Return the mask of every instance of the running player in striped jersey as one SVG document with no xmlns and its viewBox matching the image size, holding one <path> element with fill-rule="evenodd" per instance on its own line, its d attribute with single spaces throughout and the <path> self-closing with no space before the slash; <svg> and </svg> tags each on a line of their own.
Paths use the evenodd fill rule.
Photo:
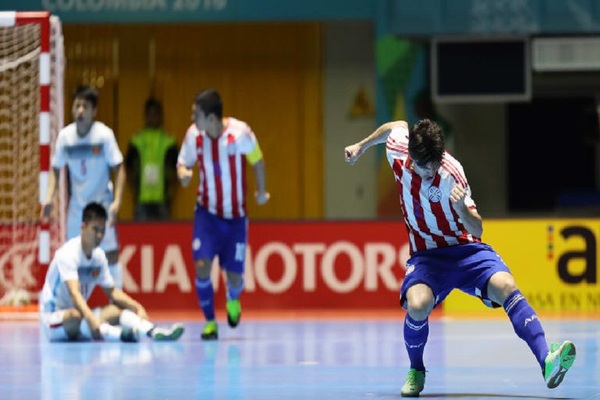
<svg viewBox="0 0 600 400">
<path fill-rule="evenodd" d="M 508 268 L 498 254 L 488 245 L 481 241 L 483 230 L 482 219 L 471 196 L 471 191 L 461 164 L 445 150 L 443 132 L 435 122 L 425 119 L 417 123 L 410 131 L 405 120 L 385 123 L 361 141 L 345 148 L 345 160 L 353 165 L 368 147 L 386 142 L 387 159 L 393 171 L 400 197 L 400 205 L 409 236 L 411 258 L 407 261 L 405 278 L 401 288 L 400 305 L 407 310 L 404 327 L 404 339 L 411 365 L 407 379 L 401 390 L 402 397 L 417 397 L 424 388 L 425 374 L 423 355 L 429 332 L 428 317 L 432 311 L 454 289 L 459 289 L 482 300 L 489 307 L 504 307 L 517 335 L 526 342 L 538 361 L 548 388 L 555 388 L 560 384 L 575 358 L 575 347 L 572 342 L 554 343 L 548 346 L 542 326 L 535 312 L 519 290 Z"/>
<path fill-rule="evenodd" d="M 184 333 L 184 325 L 174 324 L 168 328 L 155 326 L 148 318 L 145 308 L 138 302 L 116 287 L 108 266 L 108 262 L 104 251 L 98 247 L 105 234 L 107 215 L 105 208 L 100 203 L 89 203 L 84 209 L 80 218 L 81 234 L 63 244 L 56 252 L 49 266 L 39 301 L 40 321 L 41 327 L 47 338 L 52 341 L 87 339 L 134 342 L 139 341 L 140 334 L 159 341 L 176 340 Z M 96 285 L 100 286 L 112 303 L 92 310 L 87 303 Z"/>
<path fill-rule="evenodd" d="M 118 242 L 115 223 L 120 207 L 126 175 L 122 154 L 118 146 L 113 130 L 101 122 L 95 120 L 97 111 L 98 93 L 95 89 L 87 86 L 79 86 L 73 96 L 72 111 L 74 122 L 63 128 L 58 135 L 55 152 L 52 159 L 52 168 L 50 172 L 47 195 L 41 211 L 41 218 L 44 222 L 49 217 L 52 205 L 52 201 L 59 183 L 60 169 L 66 166 L 69 178 L 69 197 L 67 221 L 67 240 L 80 235 L 82 210 L 90 202 L 100 202 L 106 209 L 109 216 L 107 223 L 106 234 L 101 246 L 105 250 L 109 265 L 117 287 L 123 288 L 123 270 L 118 258 Z M 115 176 L 114 193 L 111 178 L 111 169 Z"/>
<path fill-rule="evenodd" d="M 214 291 L 210 276 L 213 259 L 218 255 L 221 268 L 227 272 L 227 317 L 229 326 L 236 327 L 241 319 L 241 306 L 239 298 L 244 286 L 243 278 L 247 238 L 248 221 L 246 211 L 246 162 L 252 166 L 256 183 L 255 201 L 261 206 L 271 198 L 266 189 L 264 163 L 262 153 L 254 133 L 246 123 L 231 117 L 223 117 L 223 107 L 220 94 L 211 88 L 197 94 L 192 107 L 192 123 L 187 132 L 178 157 L 178 177 L 184 188 L 191 181 L 193 165 L 198 165 L 199 181 L 195 211 L 192 247 L 196 273 L 195 286 L 201 308 L 207 321 L 200 338 L 206 340 L 218 339 L 218 327 L 215 320 Z"/>
</svg>

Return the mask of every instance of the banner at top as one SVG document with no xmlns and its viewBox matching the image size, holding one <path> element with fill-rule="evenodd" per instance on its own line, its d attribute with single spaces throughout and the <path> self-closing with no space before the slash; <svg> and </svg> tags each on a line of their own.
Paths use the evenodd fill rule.
<svg viewBox="0 0 600 400">
<path fill-rule="evenodd" d="M 179 22 L 194 22 L 199 21 L 214 22 L 298 20 L 357 19 L 374 19 L 377 1 L 351 0 L 175 0 L 3 0 L 2 10 L 30 11 L 39 10 L 47 10 L 60 17 L 63 22 L 81 23 L 86 22 L 104 23 L 119 22 L 168 23 Z"/>
</svg>

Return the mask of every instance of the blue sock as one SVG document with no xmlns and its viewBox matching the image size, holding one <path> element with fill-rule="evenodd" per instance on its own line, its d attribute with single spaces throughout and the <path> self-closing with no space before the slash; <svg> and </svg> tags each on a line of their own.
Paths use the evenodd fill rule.
<svg viewBox="0 0 600 400">
<path fill-rule="evenodd" d="M 428 319 L 421 321 L 414 321 L 407 312 L 405 319 L 404 330 L 404 339 L 410 362 L 410 367 L 420 371 L 425 371 L 423 356 L 425 346 L 428 338 L 429 330 Z"/>
<path fill-rule="evenodd" d="M 200 306 L 202 310 L 207 321 L 215 320 L 214 299 L 214 291 L 211 279 L 201 279 L 197 277 L 195 281 L 196 291 Z"/>
<path fill-rule="evenodd" d="M 227 299 L 230 300 L 234 300 L 238 298 L 242 292 L 244 287 L 244 282 L 243 277 L 238 287 L 233 287 L 229 282 L 228 280 L 227 285 Z"/>
<path fill-rule="evenodd" d="M 548 353 L 548 346 L 545 337 L 544 331 L 538 318 L 533 309 L 519 290 L 515 290 L 504 302 L 503 306 L 511 322 L 518 337 L 525 341 L 535 356 L 543 371 L 545 366 L 545 359 Z"/>
</svg>

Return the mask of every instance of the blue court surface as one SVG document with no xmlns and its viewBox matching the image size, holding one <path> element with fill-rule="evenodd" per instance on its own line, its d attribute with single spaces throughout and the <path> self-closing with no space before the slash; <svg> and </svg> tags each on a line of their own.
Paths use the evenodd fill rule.
<svg viewBox="0 0 600 400">
<path fill-rule="evenodd" d="M 220 340 L 206 343 L 199 339 L 202 323 L 190 320 L 184 321 L 187 331 L 178 343 L 154 343 L 147 339 L 137 344 L 92 342 L 82 343 L 47 343 L 40 335 L 37 321 L 0 321 L 0 399 L 77 399 L 246 399 L 398 399 L 408 366 L 403 340 L 403 314 L 397 318 L 325 319 L 321 318 L 277 319 L 245 319 L 234 331 L 220 321 Z M 463 320 L 438 318 L 431 321 L 429 342 L 425 354 L 428 371 L 425 389 L 420 397 L 430 399 L 600 399 L 600 320 L 542 320 L 548 340 L 573 340 L 577 348 L 577 359 L 560 387 L 553 390 L 547 389 L 536 361 L 524 342 L 517 338 L 508 320 Z"/>
</svg>

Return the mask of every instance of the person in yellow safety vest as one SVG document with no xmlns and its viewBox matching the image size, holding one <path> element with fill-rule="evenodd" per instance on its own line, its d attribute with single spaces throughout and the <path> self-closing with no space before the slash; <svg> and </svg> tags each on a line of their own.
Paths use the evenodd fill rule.
<svg viewBox="0 0 600 400">
<path fill-rule="evenodd" d="M 170 218 L 170 207 L 174 189 L 177 181 L 176 166 L 178 151 L 176 140 L 162 129 L 163 118 L 163 110 L 161 102 L 153 98 L 149 98 L 145 104 L 145 127 L 131 138 L 128 147 L 126 158 L 127 177 L 133 188 L 135 203 L 134 217 L 136 221 L 155 221 L 166 220 Z"/>
</svg>

